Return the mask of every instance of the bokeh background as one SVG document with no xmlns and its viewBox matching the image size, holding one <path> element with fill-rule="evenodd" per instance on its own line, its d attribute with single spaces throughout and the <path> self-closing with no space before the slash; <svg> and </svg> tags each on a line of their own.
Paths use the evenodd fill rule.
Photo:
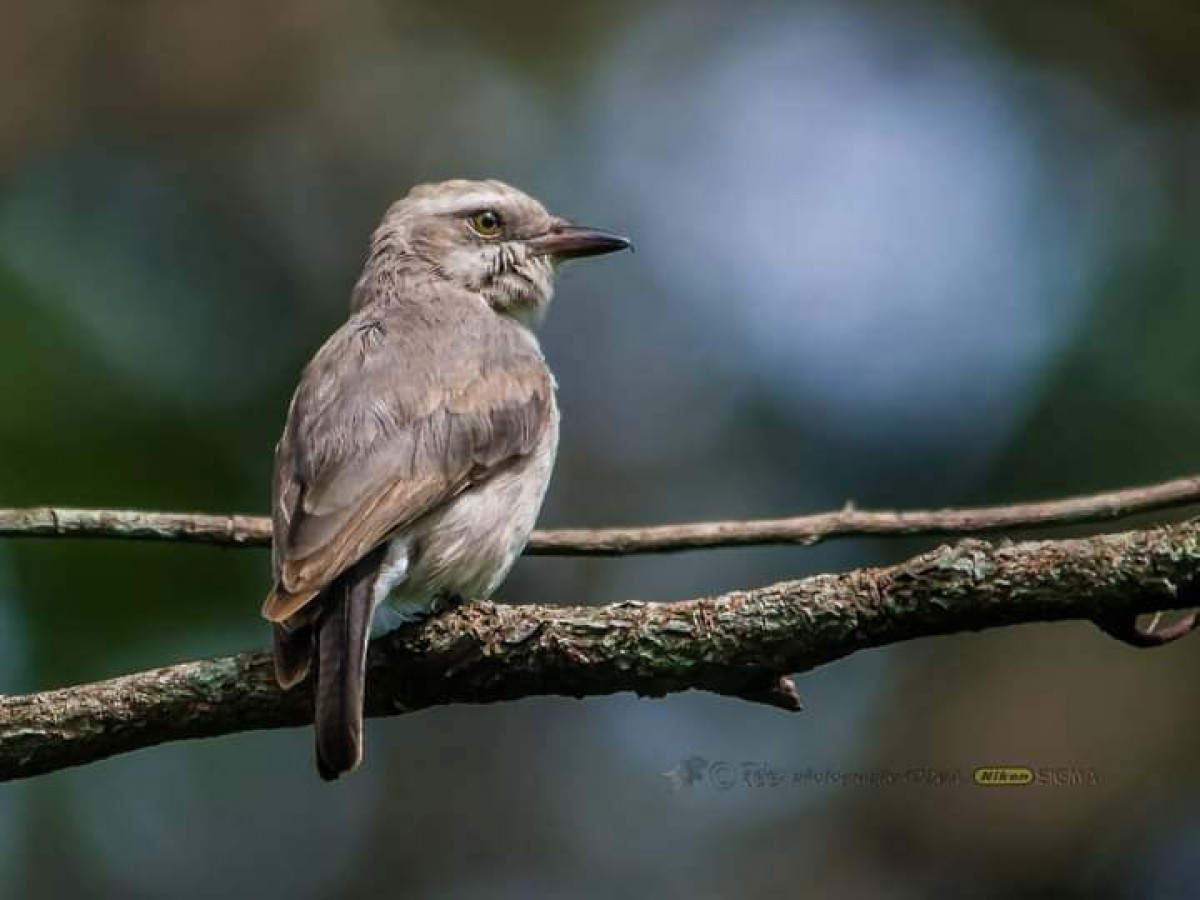
<svg viewBox="0 0 1200 900">
<path fill-rule="evenodd" d="M 7 0 L 0 44 L 0 503 L 265 512 L 272 448 L 301 365 L 341 319 L 374 222 L 413 183 L 455 176 L 500 177 L 529 190 L 557 212 L 634 235 L 640 252 L 568 268 L 543 335 L 564 408 L 562 452 L 542 523 L 575 526 L 790 514 L 836 506 L 931 506 L 1046 497 L 1166 478 L 1200 467 L 1200 64 L 1200 9 L 1192 0 L 1060 2 L 460 2 L 103 2 Z M 626 696 L 441 709 L 370 725 L 368 763 L 333 787 L 316 781 L 306 729 L 161 747 L 0 789 L 0 896 L 32 898 L 662 897 L 1192 897 L 1200 864 L 1200 734 L 1192 703 L 1200 646 L 1192 641 L 1141 655 L 1080 624 L 929 640 L 864 654 L 801 678 L 802 716 L 698 694 L 645 702 Z M 0 691 L 20 693 L 263 644 L 264 551 L 106 543 L 9 541 L 0 544 Z M 808 549 L 738 550 L 638 560 L 523 560 L 502 599 L 574 602 L 677 598 L 902 557 L 929 543 L 864 541 Z M 714 786 L 709 778 L 675 791 L 665 773 L 692 758 L 782 772 L 966 771 L 990 763 L 1086 768 L 1099 784 L 1059 788 Z"/>
</svg>

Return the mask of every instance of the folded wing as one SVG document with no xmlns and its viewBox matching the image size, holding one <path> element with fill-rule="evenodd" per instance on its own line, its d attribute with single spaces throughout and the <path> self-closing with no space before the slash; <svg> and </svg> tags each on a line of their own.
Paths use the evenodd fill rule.
<svg viewBox="0 0 1200 900">
<path fill-rule="evenodd" d="M 276 450 L 273 508 L 275 584 L 263 607 L 264 617 L 279 623 L 297 614 L 335 578 L 391 535 L 533 449 L 552 414 L 554 385 L 535 344 L 517 326 L 493 320 L 457 318 L 431 330 L 425 322 L 419 342 L 410 338 L 402 310 L 390 316 L 363 311 L 351 318 L 322 348 L 306 370 L 292 403 L 285 432 Z M 489 328 L 486 341 L 479 338 L 480 328 Z"/>
</svg>

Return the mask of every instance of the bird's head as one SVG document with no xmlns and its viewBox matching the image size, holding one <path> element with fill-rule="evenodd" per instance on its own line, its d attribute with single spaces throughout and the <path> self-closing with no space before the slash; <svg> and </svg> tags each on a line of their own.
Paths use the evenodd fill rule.
<svg viewBox="0 0 1200 900">
<path fill-rule="evenodd" d="M 552 215 L 537 201 L 516 189 L 495 180 L 481 181 L 456 180 L 418 186 L 389 210 L 373 239 L 373 262 L 402 261 L 407 265 L 415 265 L 483 297 L 493 310 L 532 326 L 541 319 L 551 299 L 556 266 L 565 260 L 614 252 L 631 246 L 629 239 L 598 229 L 576 225 Z"/>
</svg>

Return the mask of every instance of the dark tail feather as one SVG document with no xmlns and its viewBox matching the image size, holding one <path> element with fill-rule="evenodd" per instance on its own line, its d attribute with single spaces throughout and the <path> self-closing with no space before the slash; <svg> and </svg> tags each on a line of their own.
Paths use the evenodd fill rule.
<svg viewBox="0 0 1200 900">
<path fill-rule="evenodd" d="M 288 690 L 304 680 L 309 670 L 314 650 L 314 634 L 312 626 L 307 623 L 289 628 L 277 623 L 273 627 L 273 648 L 274 668 L 277 681 L 282 689 Z"/>
<path fill-rule="evenodd" d="M 363 712 L 366 656 L 373 608 L 373 586 L 377 565 L 373 554 L 356 564 L 340 576 L 329 589 L 326 608 L 317 623 L 317 650 L 315 718 L 317 767 L 322 779 L 333 780 L 357 767 L 362 758 L 363 736 Z"/>
</svg>

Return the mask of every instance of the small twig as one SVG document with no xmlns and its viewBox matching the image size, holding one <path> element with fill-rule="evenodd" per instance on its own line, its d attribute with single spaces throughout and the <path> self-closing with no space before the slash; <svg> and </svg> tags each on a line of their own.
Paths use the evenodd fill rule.
<svg viewBox="0 0 1200 900">
<path fill-rule="evenodd" d="M 525 552 L 532 555 L 573 556 L 611 556 L 675 552 L 707 548 L 778 544 L 810 545 L 832 539 L 859 536 L 908 536 L 951 537 L 1109 521 L 1160 510 L 1200 504 L 1200 477 L 1189 477 L 1141 487 L 1042 502 L 960 509 L 897 511 L 862 511 L 850 505 L 836 511 L 788 518 L 620 528 L 536 530 Z M 270 523 L 266 517 L 57 508 L 0 509 L 0 537 L 66 537 L 180 541 L 231 546 L 265 546 L 270 544 Z"/>
<path fill-rule="evenodd" d="M 1197 611 L 1193 610 L 1174 623 L 1164 628 L 1158 628 L 1163 614 L 1160 610 L 1154 612 L 1150 623 L 1145 626 L 1138 625 L 1138 616 L 1126 617 L 1102 617 L 1093 620 L 1097 627 L 1107 635 L 1121 642 L 1140 649 L 1150 649 L 1167 645 L 1186 636 L 1196 630 L 1199 623 Z"/>
</svg>

